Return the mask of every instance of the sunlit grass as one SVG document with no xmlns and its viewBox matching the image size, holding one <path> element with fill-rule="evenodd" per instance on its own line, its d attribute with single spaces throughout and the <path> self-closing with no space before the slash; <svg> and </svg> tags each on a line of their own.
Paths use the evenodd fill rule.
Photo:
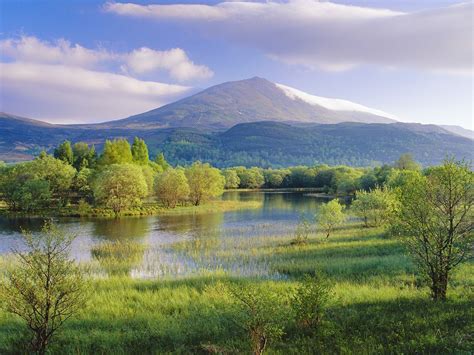
<svg viewBox="0 0 474 355">
<path fill-rule="evenodd" d="M 270 234 L 271 228 L 245 228 L 229 230 L 226 234 L 210 233 L 204 236 L 186 238 L 156 250 L 134 242 L 109 242 L 97 245 L 91 250 L 98 270 L 106 270 L 109 277 L 93 279 L 93 292 L 88 307 L 66 326 L 51 349 L 53 353 L 151 353 L 204 353 L 204 344 L 215 344 L 221 348 L 248 352 L 248 345 L 245 334 L 231 319 L 233 315 L 226 296 L 221 294 L 217 286 L 221 282 L 243 282 L 261 285 L 282 295 L 282 304 L 274 306 L 276 312 L 288 306 L 285 302 L 305 273 L 324 272 L 333 286 L 331 301 L 323 330 L 311 336 L 304 336 L 289 323 L 284 338 L 270 347 L 269 353 L 327 354 L 342 353 L 380 354 L 385 353 L 468 353 L 474 348 L 474 263 L 464 263 L 453 275 L 446 303 L 435 303 L 430 300 L 428 287 L 416 273 L 416 269 L 399 240 L 387 236 L 382 229 L 364 229 L 357 223 L 349 223 L 327 239 L 317 231 L 312 231 L 305 246 L 291 245 L 294 235 L 288 231 L 278 235 Z M 0 311 L 0 353 L 15 353 L 13 343 L 21 330 L 21 323 L 14 317 Z M 164 268 L 155 274 L 159 279 L 135 279 L 133 271 L 144 267 L 147 257 L 156 261 L 150 268 Z M 4 258 L 0 260 L 0 268 L 7 263 Z"/>
</svg>

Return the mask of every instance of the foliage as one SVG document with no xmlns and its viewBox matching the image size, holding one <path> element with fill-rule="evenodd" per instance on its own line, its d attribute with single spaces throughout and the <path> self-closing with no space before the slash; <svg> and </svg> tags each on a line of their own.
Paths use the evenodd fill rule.
<svg viewBox="0 0 474 355">
<path fill-rule="evenodd" d="M 112 209 L 116 215 L 129 208 L 140 206 L 143 198 L 147 195 L 148 191 L 147 185 L 141 169 L 137 166 L 132 164 L 112 164 L 101 171 L 94 182 L 94 196 L 98 201 L 107 207 Z"/>
<path fill-rule="evenodd" d="M 331 296 L 331 287 L 328 279 L 323 276 L 319 273 L 315 273 L 314 276 L 305 275 L 292 300 L 292 305 L 295 312 L 297 322 L 300 327 L 314 329 L 320 325 Z"/>
<path fill-rule="evenodd" d="M 187 179 L 185 175 L 184 170 L 180 168 L 169 168 L 158 176 L 155 185 L 155 192 L 158 199 L 160 201 L 167 207 L 172 208 L 176 207 L 177 203 L 184 202 L 189 196 L 190 190 Z"/>
<path fill-rule="evenodd" d="M 295 245 L 306 245 L 308 242 L 309 236 L 311 232 L 311 225 L 309 221 L 306 218 L 302 217 L 299 222 L 295 230 L 294 237 L 294 238 L 291 243 Z"/>
<path fill-rule="evenodd" d="M 66 140 L 58 146 L 54 151 L 54 156 L 55 158 L 63 161 L 71 165 L 73 164 L 73 152 L 71 144 L 71 142 L 67 140 Z"/>
<path fill-rule="evenodd" d="M 254 286 L 233 284 L 228 283 L 225 289 L 230 297 L 239 308 L 240 312 L 235 320 L 247 333 L 250 341 L 253 354 L 258 355 L 263 354 L 268 344 L 279 339 L 283 335 L 284 329 L 281 313 L 276 306 L 281 301 L 278 295 L 263 288 L 259 288 Z"/>
<path fill-rule="evenodd" d="M 0 289 L 0 297 L 6 310 L 23 319 L 32 335 L 31 344 L 31 350 L 39 354 L 44 354 L 52 338 L 65 322 L 81 310 L 85 304 L 87 292 L 85 276 L 83 271 L 69 258 L 69 251 L 73 238 L 60 230 L 48 221 L 39 236 L 28 233 L 24 234 L 27 251 L 14 251 L 18 264 L 8 275 L 6 280 L 2 282 Z"/>
<path fill-rule="evenodd" d="M 394 167 L 400 170 L 420 170 L 421 168 L 419 164 L 414 160 L 412 155 L 409 153 L 405 153 L 400 156 L 398 160 L 394 163 Z"/>
<path fill-rule="evenodd" d="M 223 175 L 225 179 L 225 189 L 236 189 L 239 187 L 240 183 L 240 179 L 237 174 L 235 170 L 230 169 L 226 169 L 223 171 Z"/>
<path fill-rule="evenodd" d="M 323 229 L 326 235 L 326 240 L 335 229 L 335 228 L 339 226 L 344 222 L 346 218 L 343 211 L 343 207 L 336 198 L 321 206 L 316 216 L 317 221 L 319 226 Z"/>
<path fill-rule="evenodd" d="M 256 167 L 250 168 L 248 169 L 244 167 L 237 167 L 233 169 L 235 170 L 240 180 L 239 188 L 245 188 L 254 189 L 259 188 L 263 186 L 265 182 L 264 177 L 260 169 Z"/>
<path fill-rule="evenodd" d="M 352 202 L 351 209 L 354 213 L 356 215 L 364 220 L 365 227 L 376 226 L 382 225 L 388 222 L 397 208 L 397 200 L 395 194 L 390 190 L 386 188 L 384 189 L 378 187 L 367 192 L 362 190 L 357 191 L 355 200 Z"/>
<path fill-rule="evenodd" d="M 212 167 L 208 164 L 203 164 L 200 162 L 196 162 L 185 170 L 185 174 L 188 181 L 189 189 L 189 197 L 191 201 L 195 206 L 199 205 L 203 202 L 215 197 L 222 195 L 224 188 L 225 182 L 224 178 L 218 169 Z"/>
<path fill-rule="evenodd" d="M 467 164 L 449 159 L 445 161 L 443 165 L 433 168 L 427 176 L 411 175 L 400 189 L 400 208 L 396 219 L 393 225 L 395 231 L 401 235 L 418 266 L 421 273 L 430 281 L 431 295 L 434 300 L 445 300 L 449 279 L 453 269 L 472 255 L 474 248 L 473 229 L 474 181 L 472 169 Z"/>
<path fill-rule="evenodd" d="M 144 140 L 137 137 L 135 137 L 131 149 L 132 156 L 133 158 L 133 162 L 140 165 L 147 165 L 149 161 L 149 157 L 148 150 L 147 146 Z"/>
<path fill-rule="evenodd" d="M 162 168 L 162 171 L 166 171 L 170 166 L 170 165 L 166 160 L 163 153 L 159 153 L 155 158 L 155 163 Z"/>
<path fill-rule="evenodd" d="M 132 163 L 133 159 L 129 142 L 125 139 L 116 139 L 112 141 L 108 140 L 105 141 L 103 152 L 100 158 L 101 165 L 123 164 Z"/>
<path fill-rule="evenodd" d="M 81 169 L 86 167 L 92 169 L 94 169 L 97 162 L 97 154 L 94 146 L 90 147 L 87 143 L 81 142 L 76 142 L 73 146 L 73 165 L 77 170 L 81 170 Z"/>
</svg>

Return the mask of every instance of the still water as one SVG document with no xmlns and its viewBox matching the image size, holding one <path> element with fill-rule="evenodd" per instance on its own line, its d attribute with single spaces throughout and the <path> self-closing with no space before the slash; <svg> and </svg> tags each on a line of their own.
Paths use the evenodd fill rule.
<svg viewBox="0 0 474 355">
<path fill-rule="evenodd" d="M 252 200 L 261 201 L 261 208 L 206 214 L 143 217 L 130 217 L 115 219 L 62 218 L 54 220 L 60 227 L 76 236 L 72 249 L 72 256 L 80 262 L 91 262 L 98 274 L 124 273 L 136 278 L 175 277 L 211 272 L 218 270 L 230 274 L 254 276 L 278 276 L 273 274 L 267 259 L 254 251 L 270 241 L 277 243 L 279 238 L 293 234 L 297 224 L 301 218 L 313 219 L 319 205 L 326 201 L 310 193 L 296 192 L 231 192 L 224 193 L 223 199 L 232 200 Z M 22 248 L 21 229 L 39 231 L 43 223 L 42 219 L 11 219 L 0 217 L 0 254 L 9 254 L 12 248 Z M 120 252 L 115 249 L 104 252 L 98 249 L 105 245 L 119 245 Z"/>
</svg>

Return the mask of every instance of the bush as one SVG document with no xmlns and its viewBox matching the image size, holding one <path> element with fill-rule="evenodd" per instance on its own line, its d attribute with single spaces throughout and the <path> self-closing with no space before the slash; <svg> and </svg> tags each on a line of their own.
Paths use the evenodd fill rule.
<svg viewBox="0 0 474 355">
<path fill-rule="evenodd" d="M 327 279 L 316 273 L 314 276 L 306 275 L 294 295 L 292 305 L 295 312 L 296 320 L 298 325 L 303 328 L 309 328 L 314 330 L 320 323 L 323 317 L 325 310 L 330 299 L 331 291 L 330 285 Z"/>
</svg>

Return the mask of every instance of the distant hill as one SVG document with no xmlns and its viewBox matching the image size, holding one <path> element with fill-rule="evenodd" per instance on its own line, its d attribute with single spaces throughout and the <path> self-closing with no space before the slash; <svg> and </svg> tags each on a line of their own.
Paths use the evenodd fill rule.
<svg viewBox="0 0 474 355">
<path fill-rule="evenodd" d="M 441 127 L 450 132 L 456 134 L 460 136 L 466 137 L 472 139 L 474 139 L 474 131 L 458 126 L 454 125 L 442 125 L 439 127 Z"/>
<path fill-rule="evenodd" d="M 194 95 L 150 111 L 121 120 L 109 122 L 101 125 L 102 127 L 131 128 L 160 128 L 181 127 L 204 128 L 208 130 L 221 130 L 229 128 L 237 124 L 261 121 L 291 122 L 304 123 L 329 123 L 352 122 L 377 123 L 390 123 L 394 121 L 389 114 L 344 100 L 324 98 L 312 95 L 280 84 L 276 84 L 262 78 L 255 77 L 250 79 L 225 83 L 211 87 Z"/>
<path fill-rule="evenodd" d="M 374 164 L 391 163 L 403 153 L 411 152 L 418 161 L 425 165 L 439 164 L 449 153 L 460 158 L 472 159 L 473 140 L 452 134 L 439 126 L 401 123 L 383 124 L 349 123 L 327 124 L 307 124 L 300 126 L 278 122 L 265 121 L 238 124 L 227 130 L 217 132 L 199 128 L 186 128 L 182 127 L 158 129 L 106 128 L 100 126 L 69 126 L 45 124 L 37 121 L 6 115 L 0 115 L 0 159 L 10 162 L 31 159 L 43 149 L 50 151 L 63 140 L 84 141 L 101 149 L 105 139 L 122 138 L 132 140 L 134 136 L 142 137 L 148 143 L 152 157 L 159 151 L 163 151 L 168 159 L 175 164 L 186 164 L 199 159 L 221 167 L 238 165 L 274 167 L 316 163 L 343 164 L 362 166 Z"/>
</svg>

